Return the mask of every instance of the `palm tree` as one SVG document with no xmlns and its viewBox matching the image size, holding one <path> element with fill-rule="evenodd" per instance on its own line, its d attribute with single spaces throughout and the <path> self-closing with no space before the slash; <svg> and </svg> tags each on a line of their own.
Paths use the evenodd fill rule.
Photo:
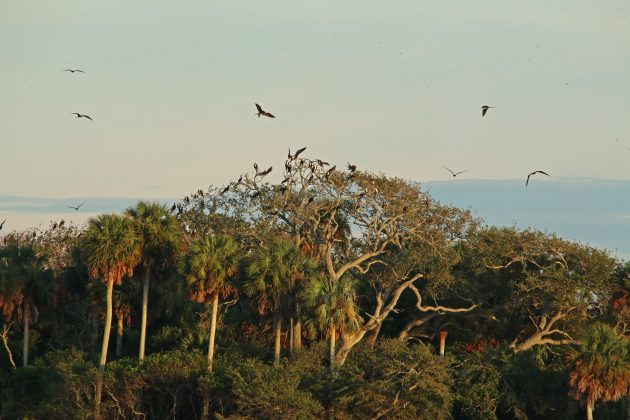
<svg viewBox="0 0 630 420">
<path fill-rule="evenodd" d="M 584 338 L 580 343 L 578 350 L 572 353 L 569 360 L 574 366 L 570 376 L 570 383 L 576 400 L 585 396 L 587 408 L 587 419 L 592 420 L 594 405 L 598 400 L 609 401 L 616 401 L 630 393 L 630 357 L 628 341 L 608 325 L 598 323 L 591 327 Z"/>
<path fill-rule="evenodd" d="M 208 304 L 212 304 L 210 339 L 208 351 L 208 370 L 212 371 L 214 352 L 214 346 L 219 297 L 225 298 L 237 290 L 232 281 L 238 272 L 239 258 L 239 250 L 237 244 L 232 238 L 225 236 L 204 236 L 191 244 L 190 248 L 180 264 L 180 273 L 185 276 L 191 299 L 197 302 Z"/>
<path fill-rule="evenodd" d="M 293 241 L 278 239 L 273 241 L 268 248 L 261 249 L 254 257 L 248 267 L 248 279 L 244 286 L 245 292 L 250 296 L 257 296 L 259 314 L 273 312 L 274 322 L 275 347 L 274 354 L 274 366 L 278 367 L 280 363 L 280 349 L 282 328 L 283 310 L 289 307 L 287 299 L 294 290 L 297 281 L 313 268 L 315 264 L 309 257 L 303 254 Z"/>
<path fill-rule="evenodd" d="M 107 285 L 106 300 L 106 316 L 97 382 L 95 404 L 95 418 L 100 419 L 100 405 L 102 390 L 103 374 L 107 358 L 112 316 L 112 297 L 114 284 L 121 284 L 124 277 L 131 277 L 136 266 L 141 262 L 141 239 L 134 228 L 133 219 L 115 214 L 104 214 L 94 218 L 90 218 L 83 239 L 83 247 L 85 251 L 88 270 L 91 277 L 95 279 L 99 278 Z"/>
<path fill-rule="evenodd" d="M 143 283 L 142 313 L 140 339 L 139 360 L 143 361 L 145 354 L 146 332 L 148 307 L 148 295 L 151 276 L 173 265 L 181 242 L 182 234 L 181 226 L 176 218 L 168 211 L 167 207 L 158 203 L 151 203 L 140 201 L 134 207 L 127 209 L 125 213 L 133 219 L 137 231 L 142 240 L 142 265 L 144 278 Z"/>
<path fill-rule="evenodd" d="M 307 307 L 311 309 L 314 315 L 312 320 L 330 339 L 330 369 L 334 372 L 335 348 L 337 332 L 343 332 L 357 330 L 362 320 L 356 302 L 356 281 L 350 277 L 343 277 L 334 283 L 325 274 L 311 279 L 301 293 L 301 297 Z"/>
<path fill-rule="evenodd" d="M 10 245 L 0 251 L 0 260 L 4 261 L 0 269 L 3 273 L 2 278 L 11 279 L 11 283 L 6 282 L 4 287 L 10 288 L 11 302 L 17 316 L 18 322 L 23 322 L 23 367 L 28 367 L 29 337 L 29 330 L 30 324 L 36 322 L 39 313 L 38 306 L 49 302 L 54 298 L 56 287 L 53 271 L 45 268 L 46 258 L 38 255 L 35 250 L 29 246 Z M 7 300 L 5 311 L 10 310 Z"/>
</svg>

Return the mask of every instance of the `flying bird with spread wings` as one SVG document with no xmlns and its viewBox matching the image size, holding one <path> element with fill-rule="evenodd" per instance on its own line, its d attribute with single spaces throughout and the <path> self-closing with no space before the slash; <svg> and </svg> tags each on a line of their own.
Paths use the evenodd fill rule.
<svg viewBox="0 0 630 420">
<path fill-rule="evenodd" d="M 75 209 L 73 210 L 78 211 L 81 206 L 82 206 L 87 202 L 85 201 L 83 202 L 77 206 L 65 206 L 68 208 Z"/>
<path fill-rule="evenodd" d="M 455 177 L 460 174 L 467 172 L 469 170 L 466 170 L 455 172 L 448 168 L 449 167 L 444 166 L 445 169 L 449 171 L 452 175 L 454 177 Z"/>
<path fill-rule="evenodd" d="M 486 114 L 490 108 L 494 108 L 496 107 L 492 106 L 485 105 L 481 107 L 482 111 L 482 117 L 486 115 Z"/>
<path fill-rule="evenodd" d="M 536 174 L 542 174 L 547 176 L 551 176 L 549 174 L 541 170 L 536 170 L 538 171 L 534 171 L 529 174 L 528 175 L 526 181 L 526 187 L 527 187 L 531 176 L 535 175 Z"/>
<path fill-rule="evenodd" d="M 276 118 L 274 115 L 268 112 L 264 111 L 260 105 L 256 103 L 255 105 L 258 111 L 256 115 L 260 118 L 261 115 L 270 118 Z"/>
<path fill-rule="evenodd" d="M 77 118 L 86 118 L 90 120 L 92 120 L 92 118 L 91 117 L 87 115 L 74 112 L 75 113 L 71 113 L 71 114 L 76 115 Z"/>
<path fill-rule="evenodd" d="M 71 69 L 69 68 L 62 71 L 74 73 L 77 72 L 81 73 L 85 73 L 85 72 L 79 69 Z"/>
</svg>

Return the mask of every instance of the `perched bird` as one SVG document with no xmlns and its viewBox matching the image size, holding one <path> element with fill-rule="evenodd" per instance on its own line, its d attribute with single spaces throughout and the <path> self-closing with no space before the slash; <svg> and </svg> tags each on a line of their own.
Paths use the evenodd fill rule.
<svg viewBox="0 0 630 420">
<path fill-rule="evenodd" d="M 356 165 L 353 165 L 349 163 L 347 163 L 347 167 L 350 172 L 353 173 L 355 172 L 357 168 Z"/>
<path fill-rule="evenodd" d="M 240 184 L 242 181 L 243 176 L 241 174 L 237 182 L 237 184 Z"/>
<path fill-rule="evenodd" d="M 85 72 L 79 69 L 71 69 L 69 68 L 64 70 L 65 72 L 69 72 L 73 73 L 77 72 L 81 73 L 85 73 Z"/>
<path fill-rule="evenodd" d="M 329 169 L 328 170 L 325 174 L 326 178 L 327 177 L 336 169 L 336 165 L 333 166 Z"/>
<path fill-rule="evenodd" d="M 273 167 L 271 165 L 268 169 L 260 173 L 261 176 L 264 176 L 268 174 L 272 171 Z"/>
<path fill-rule="evenodd" d="M 257 174 L 259 170 L 257 163 L 254 163 L 253 166 L 256 172 Z"/>
<path fill-rule="evenodd" d="M 75 209 L 73 210 L 78 211 L 80 207 L 86 203 L 86 201 L 83 202 L 77 206 L 76 207 L 74 206 L 65 206 L 68 208 Z"/>
<path fill-rule="evenodd" d="M 307 147 L 303 147 L 303 148 L 298 149 L 293 157 L 293 159 L 297 159 L 298 156 L 307 149 Z"/>
<path fill-rule="evenodd" d="M 262 115 L 270 118 L 274 118 L 276 117 L 272 114 L 263 110 L 260 105 L 256 103 L 255 105 L 258 111 L 257 114 L 258 118 L 259 117 Z"/>
<path fill-rule="evenodd" d="M 286 177 L 282 180 L 284 181 L 281 181 L 281 184 L 284 184 L 291 180 L 291 178 L 290 177 Z"/>
<path fill-rule="evenodd" d="M 62 228 L 64 226 L 65 222 L 66 221 L 62 219 L 59 223 L 58 226 L 60 228 Z"/>
<path fill-rule="evenodd" d="M 448 170 L 452 175 L 454 177 L 455 177 L 460 174 L 467 172 L 467 170 L 460 171 L 458 172 L 454 172 L 450 169 L 448 167 L 444 166 L 444 168 Z"/>
<path fill-rule="evenodd" d="M 204 193 L 202 189 L 198 189 L 197 193 L 200 197 L 204 197 Z"/>
<path fill-rule="evenodd" d="M 90 120 L 92 120 L 92 118 L 88 115 L 77 113 L 75 112 L 70 114 L 76 115 L 77 118 L 86 118 Z"/>
<path fill-rule="evenodd" d="M 307 202 L 307 206 L 308 205 L 314 201 L 314 197 L 311 196 L 308 200 Z"/>
<path fill-rule="evenodd" d="M 527 177 L 526 184 L 527 187 L 530 178 L 531 176 L 536 174 L 539 173 L 548 176 L 550 175 L 541 170 L 531 172 Z"/>
<path fill-rule="evenodd" d="M 171 210 L 170 208 L 171 213 L 176 212 L 174 211 L 178 208 L 177 207 L 176 203 L 174 203 L 171 208 Z"/>
<path fill-rule="evenodd" d="M 0 225 L 0 230 L 2 229 L 6 221 L 6 217 Z"/>
<path fill-rule="evenodd" d="M 492 106 L 490 106 L 485 105 L 481 107 L 482 111 L 482 117 L 485 116 L 485 115 L 490 108 L 496 108 Z"/>
<path fill-rule="evenodd" d="M 220 195 L 224 195 L 223 194 L 229 191 L 230 187 L 229 185 L 225 187 L 220 194 Z"/>
<path fill-rule="evenodd" d="M 329 166 L 331 165 L 327 162 L 320 160 L 322 159 L 317 159 L 317 162 L 319 166 L 323 168 L 325 166 Z"/>
<path fill-rule="evenodd" d="M 58 224 L 56 221 L 53 225 L 51 230 L 55 230 L 57 228 Z"/>
</svg>

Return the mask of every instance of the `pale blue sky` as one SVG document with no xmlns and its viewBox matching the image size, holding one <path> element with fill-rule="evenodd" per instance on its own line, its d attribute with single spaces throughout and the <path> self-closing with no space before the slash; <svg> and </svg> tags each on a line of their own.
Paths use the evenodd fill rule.
<svg viewBox="0 0 630 420">
<path fill-rule="evenodd" d="M 470 179 L 523 179 L 531 169 L 546 169 L 554 178 L 575 177 L 630 180 L 630 6 L 626 0 L 585 0 L 511 2 L 501 1 L 246 1 L 22 1 L 0 0 L 0 195 L 47 197 L 178 197 L 213 183 L 220 185 L 250 169 L 252 162 L 280 167 L 288 147 L 308 146 L 310 155 L 341 164 L 350 161 L 363 168 L 423 182 L 445 180 L 451 176 L 441 166 L 471 170 L 464 176 Z M 255 118 L 254 101 L 279 117 L 273 120 Z M 482 120 L 479 106 L 486 104 L 497 106 Z M 71 112 L 89 113 L 95 121 L 76 120 Z M 82 68 L 87 74 L 63 73 L 65 67 Z"/>
</svg>

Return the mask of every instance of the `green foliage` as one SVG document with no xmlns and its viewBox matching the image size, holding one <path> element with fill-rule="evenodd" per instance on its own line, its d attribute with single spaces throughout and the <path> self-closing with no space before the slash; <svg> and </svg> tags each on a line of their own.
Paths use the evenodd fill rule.
<svg viewBox="0 0 630 420">
<path fill-rule="evenodd" d="M 449 358 L 437 356 L 429 347 L 423 344 L 407 344 L 397 340 L 384 340 L 374 349 L 362 348 L 353 353 L 339 371 L 338 376 L 334 379 L 335 411 L 340 413 L 344 418 L 370 418 L 377 415 L 388 418 L 409 419 L 445 419 L 450 417 L 450 409 L 455 397 L 452 392 L 453 379 Z"/>
</svg>

